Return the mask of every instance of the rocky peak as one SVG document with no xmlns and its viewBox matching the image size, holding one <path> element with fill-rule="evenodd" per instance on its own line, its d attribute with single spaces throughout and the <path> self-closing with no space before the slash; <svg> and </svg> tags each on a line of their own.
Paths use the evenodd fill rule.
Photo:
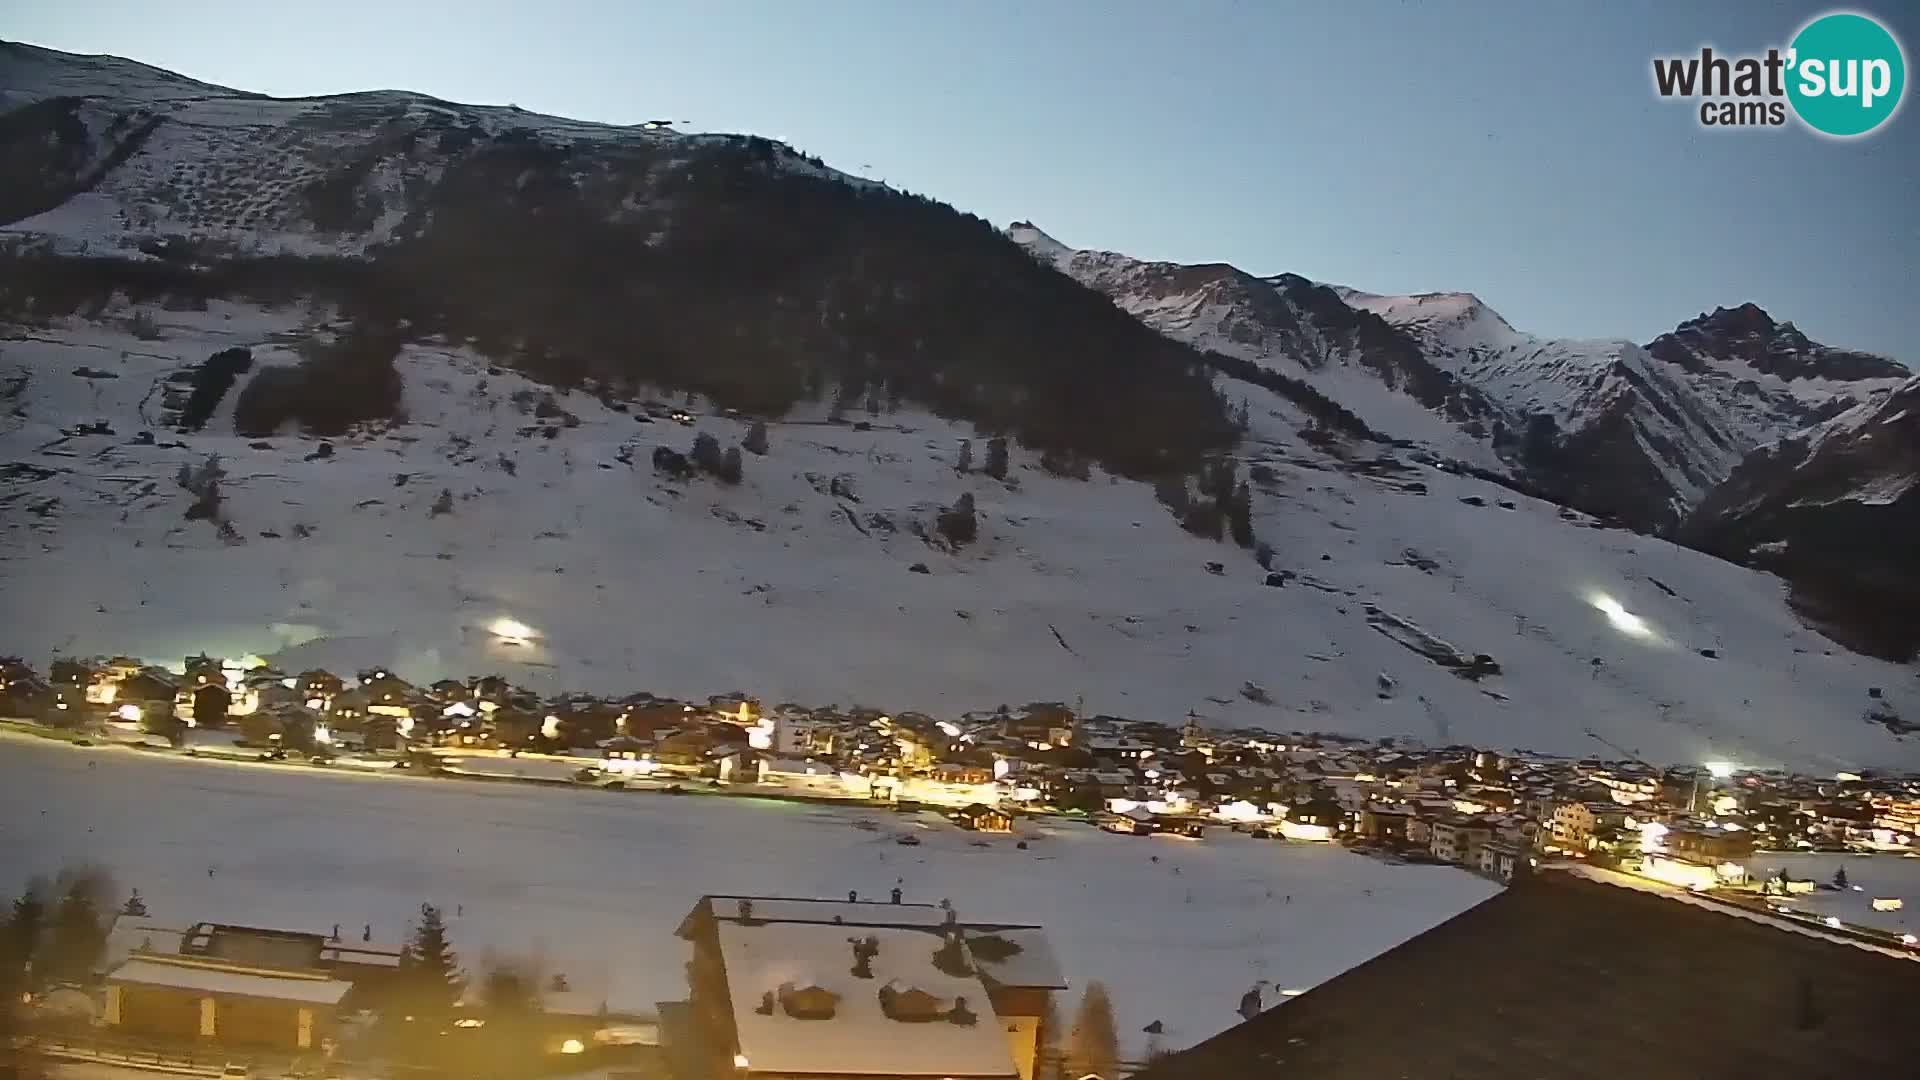
<svg viewBox="0 0 1920 1080">
<path fill-rule="evenodd" d="M 1035 258 L 1059 266 L 1076 254 L 1075 250 L 1054 238 L 1032 223 L 1024 220 L 1010 223 L 1005 234 L 1015 243 L 1025 249 Z"/>
<path fill-rule="evenodd" d="M 1707 371 L 1710 361 L 1732 362 L 1787 381 L 1804 378 L 1843 381 L 1905 377 L 1909 372 L 1898 363 L 1878 355 L 1828 347 L 1806 337 L 1790 322 L 1776 322 L 1765 310 L 1750 302 L 1731 308 L 1721 307 L 1680 324 L 1673 332 L 1658 337 L 1645 348 L 1654 357 L 1696 373 Z"/>
<path fill-rule="evenodd" d="M 1746 302 L 1734 308 L 1718 307 L 1710 314 L 1703 314 L 1681 325 L 1682 329 L 1690 327 L 1736 336 L 1756 334 L 1771 334 L 1778 325 L 1763 308 L 1751 302 Z"/>
</svg>

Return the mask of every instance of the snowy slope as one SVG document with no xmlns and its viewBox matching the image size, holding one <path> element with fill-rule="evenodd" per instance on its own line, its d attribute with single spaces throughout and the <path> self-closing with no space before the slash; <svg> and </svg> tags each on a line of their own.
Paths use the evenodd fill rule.
<svg viewBox="0 0 1920 1080">
<path fill-rule="evenodd" d="M 657 123 L 621 127 L 536 114 L 511 106 L 462 105 L 415 93 L 386 91 L 282 100 L 205 84 L 118 57 L 78 56 L 0 40 L 0 112 L 31 106 L 42 109 L 52 143 L 85 131 L 91 143 L 121 154 L 103 174 L 81 169 L 57 204 L 9 223 L 0 217 L 0 237 L 26 241 L 62 254 L 146 258 L 164 241 L 191 241 L 202 256 L 354 256 L 400 238 L 403 224 L 417 229 L 435 186 L 476 140 L 510 135 L 577 155 L 582 176 L 591 175 L 593 163 L 640 148 L 694 147 L 733 136 L 684 135 Z M 873 183 L 818 166 L 781 147 L 776 160 L 786 170 L 828 176 L 857 187 Z"/>
<path fill-rule="evenodd" d="M 12 42 L 0 42 L 0 107 L 10 108 L 54 96 L 109 96 L 164 101 L 221 96 L 249 96 L 240 91 L 200 81 L 128 59 L 106 55 L 79 56 Z"/>
<path fill-rule="evenodd" d="M 214 303 L 206 313 L 154 310 L 162 340 L 133 337 L 124 307 L 0 340 L 0 383 L 12 396 L 0 428 L 0 607 L 36 615 L 9 625 L 0 652 L 132 653 L 171 663 L 201 649 L 349 669 L 385 663 L 416 679 L 499 671 L 540 688 L 702 694 L 738 688 L 772 699 L 956 711 L 1083 696 L 1087 710 L 1172 721 L 1195 708 L 1212 723 L 1384 735 L 1680 761 L 1717 757 L 1809 768 L 1915 765 L 1920 748 L 1860 719 L 1869 686 L 1912 697 L 1903 669 L 1839 652 L 1797 622 L 1774 579 L 1653 539 L 1596 527 L 1579 516 L 1375 446 L 1314 448 L 1293 406 L 1251 385 L 1248 460 L 1273 470 L 1256 492 L 1256 530 L 1297 578 L 1274 589 L 1245 551 L 1183 533 L 1146 486 L 1095 473 L 1085 482 L 1050 475 L 1017 446 L 1010 483 L 953 472 L 961 441 L 976 433 L 923 413 L 881 413 L 867 432 L 801 412 L 769 425 L 771 453 L 747 459 L 744 485 L 664 481 L 647 466 L 654 445 L 686 449 L 694 429 L 636 420 L 581 392 L 557 396 L 577 427 L 531 415 L 540 387 L 461 348 L 410 346 L 402 356 L 407 423 L 334 441 L 330 458 L 309 438 L 282 434 L 258 449 L 231 431 L 232 396 L 199 435 L 158 428 L 161 381 L 228 345 L 253 345 L 259 365 L 284 364 L 327 313 Z M 186 521 L 175 472 L 216 452 L 225 461 L 227 510 L 241 543 L 223 542 L 208 521 Z M 955 555 L 915 535 L 964 490 L 980 506 L 980 541 Z M 1490 653 L 1505 674 L 1469 683 L 1409 648 L 1421 630 L 1463 655 Z M 698 407 L 698 428 L 731 445 L 746 426 Z M 504 617 L 533 627 L 530 644 L 506 644 L 487 628 Z M 1238 693 L 1250 681 L 1275 701 L 1259 705 Z M 452 513 L 429 513 L 441 490 L 453 493 Z M 114 434 L 61 434 L 99 420 Z"/>
<path fill-rule="evenodd" d="M 1866 403 L 1750 455 L 1725 483 L 1714 489 L 1685 524 L 1685 538 L 1706 550 L 1777 570 L 1795 582 L 1795 607 L 1821 623 L 1836 627 L 1835 636 L 1862 651 L 1895 658 L 1910 658 L 1920 647 L 1920 565 L 1912 538 L 1920 534 L 1920 378 L 1914 378 L 1876 402 Z"/>
<path fill-rule="evenodd" d="M 1302 303 L 1286 292 L 1311 293 L 1315 287 L 1299 278 L 1263 280 L 1221 263 L 1195 266 L 1137 260 L 1120 253 L 1072 249 L 1030 223 L 1018 222 L 1008 228 L 1008 236 L 1039 260 L 1108 296 L 1118 307 L 1170 337 L 1201 349 L 1245 359 L 1309 383 L 1380 431 L 1427 445 L 1441 452 L 1486 467 L 1503 467 L 1482 438 L 1462 433 L 1457 423 L 1483 414 L 1476 401 L 1449 401 L 1445 389 L 1416 396 L 1402 389 L 1417 376 L 1403 367 L 1422 363 L 1408 341 L 1361 341 L 1350 320 L 1336 318 L 1333 326 L 1320 325 Z"/>
</svg>

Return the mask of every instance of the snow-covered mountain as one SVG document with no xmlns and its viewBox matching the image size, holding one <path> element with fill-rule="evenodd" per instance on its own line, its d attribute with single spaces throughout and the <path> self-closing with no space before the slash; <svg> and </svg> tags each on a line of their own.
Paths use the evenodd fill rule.
<svg viewBox="0 0 1920 1080">
<path fill-rule="evenodd" d="M 1428 361 L 1411 338 L 1370 313 L 1344 303 L 1338 291 L 1290 274 L 1261 279 L 1225 264 L 1187 265 L 1142 261 L 1114 252 L 1077 250 L 1064 245 L 1028 222 L 1017 222 L 1008 229 L 1009 237 L 1041 261 L 1109 297 L 1118 307 L 1170 337 L 1200 349 L 1250 361 L 1307 382 L 1347 408 L 1380 433 L 1412 439 L 1491 467 L 1500 463 L 1485 447 L 1485 422 L 1498 413 L 1479 392 Z"/>
<path fill-rule="evenodd" d="M 1512 471 L 1572 505 L 1650 530 L 1669 530 L 1750 451 L 1889 391 L 1910 373 L 1887 358 L 1823 347 L 1751 305 L 1701 316 L 1644 346 L 1623 340 L 1580 341 L 1545 338 L 1519 331 L 1475 296 L 1460 292 L 1385 297 L 1345 287 L 1320 287 L 1290 274 L 1260 279 L 1229 266 L 1152 263 L 1109 252 L 1075 251 L 1027 223 L 1015 224 L 1009 234 L 1038 258 L 1112 297 L 1119 306 L 1175 339 L 1299 374 L 1382 429 L 1470 459 L 1495 455 Z M 1432 415 L 1409 419 L 1409 404 Z"/>
<path fill-rule="evenodd" d="M 1907 659 L 1920 647 L 1920 465 L 1920 378 L 1913 378 L 1880 401 L 1864 404 L 1750 455 L 1686 522 L 1685 537 L 1703 548 L 1774 569 L 1795 581 L 1794 606 L 1854 647 L 1879 655 Z"/>
<path fill-rule="evenodd" d="M 1821 769 L 1920 765 L 1920 745 L 1867 715 L 1920 709 L 1908 668 L 1847 653 L 1801 625 L 1776 578 L 1621 529 L 1493 482 L 1493 426 L 1511 408 L 1425 353 L 1413 333 L 1302 278 L 1224 282 L 1219 305 L 1272 302 L 1286 317 L 1238 320 L 1194 301 L 1194 326 L 1291 360 L 1305 390 L 1208 360 L 1041 265 L 980 220 L 852 180 L 768 141 L 587 125 L 384 93 L 289 103 L 200 86 L 131 63 L 4 47 L 0 156 L 48 205 L 5 224 L 17 241 L 0 280 L 0 609 L 33 614 L 0 630 L 0 653 L 128 653 L 171 662 L 200 649 L 350 670 L 382 663 L 418 679 L 498 671 L 541 688 L 700 694 L 739 688 L 772 699 L 953 712 L 1032 700 L 1082 700 L 1089 711 L 1291 730 L 1327 730 L 1670 761 L 1722 758 Z M 1230 464 L 1248 483 L 1255 550 L 1189 533 L 1164 504 L 1202 502 L 1189 477 Z M 739 485 L 656 469 L 656 450 L 687 451 L 697 430 L 735 447 L 756 415 L 768 423 L 767 454 L 746 453 Z M 964 494 L 974 502 L 978 536 L 956 545 L 940 527 Z M 991 435 L 1012 435 L 1006 478 L 985 475 Z M 1338 399 L 1386 438 L 1361 437 L 1315 393 Z M 650 400 L 689 410 L 683 427 Z"/>
<path fill-rule="evenodd" d="M 94 316 L 8 330 L 0 354 L 8 414 L 0 423 L 0 606 L 34 616 L 8 624 L 6 652 L 123 652 L 169 661 L 202 649 L 352 670 L 382 663 L 419 679 L 496 670 L 540 688 L 701 694 L 739 688 L 774 699 L 924 709 L 943 715 L 1010 702 L 1083 698 L 1087 710 L 1175 720 L 1194 708 L 1212 723 L 1349 732 L 1682 762 L 1718 757 L 1815 769 L 1920 765 L 1920 744 L 1863 721 L 1875 686 L 1910 717 L 1920 706 L 1905 668 L 1846 653 L 1798 623 L 1776 579 L 1367 445 L 1311 441 L 1293 403 L 1248 385 L 1252 432 L 1242 454 L 1258 490 L 1254 529 L 1275 550 L 1272 579 L 1243 551 L 1185 533 L 1146 487 L 1094 469 L 1086 481 L 1056 475 L 1016 445 L 1007 482 L 983 475 L 984 444 L 973 429 L 908 408 L 831 424 L 822 402 L 770 422 L 768 454 L 747 456 L 741 485 L 669 478 L 650 465 L 655 446 L 685 450 L 698 431 L 735 445 L 748 426 L 696 401 L 691 429 L 586 391 L 553 391 L 465 347 L 426 341 L 401 350 L 404 422 L 364 423 L 343 437 L 237 435 L 232 390 L 198 433 L 169 425 L 195 371 L 218 351 L 247 346 L 257 375 L 292 365 L 335 316 L 302 304 L 275 309 L 213 301 L 203 313 L 114 303 Z M 224 474 L 218 520 L 193 520 L 179 474 L 218 454 Z M 979 539 L 957 550 L 938 537 L 936 518 L 964 492 L 977 501 Z M 1474 655 L 1487 654 L 1500 671 L 1469 679 Z M 955 472 L 966 439 L 974 440 L 975 469 Z"/>
<path fill-rule="evenodd" d="M 0 40 L 0 110 L 7 111 L 10 158 L 0 209 L 6 234 L 66 254 L 101 256 L 187 252 L 198 256 L 354 254 L 422 231 L 433 194 L 472 148 L 503 137 L 550 149 L 566 148 L 587 176 L 611 183 L 623 179 L 611 165 L 636 155 L 660 164 L 731 137 L 684 135 L 659 122 L 622 126 L 581 122 L 526 112 L 516 107 L 458 105 L 415 93 L 384 91 L 299 99 L 276 99 L 215 86 L 114 56 L 78 56 Z M 867 182 L 826 169 L 782 147 L 772 155 L 780 168 L 860 185 Z"/>
</svg>

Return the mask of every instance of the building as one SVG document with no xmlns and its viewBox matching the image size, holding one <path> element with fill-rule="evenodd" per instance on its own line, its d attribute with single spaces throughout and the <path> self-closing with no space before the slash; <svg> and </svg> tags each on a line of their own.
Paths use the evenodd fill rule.
<svg viewBox="0 0 1920 1080">
<path fill-rule="evenodd" d="M 1096 824 L 1103 830 L 1127 835 L 1150 835 L 1158 828 L 1155 816 L 1143 806 L 1134 806 L 1123 812 L 1103 812 L 1095 817 Z"/>
<path fill-rule="evenodd" d="M 1501 844 L 1510 846 L 1521 852 L 1530 852 L 1536 848 L 1540 831 L 1538 822 L 1522 816 L 1509 816 L 1496 822 L 1495 840 Z"/>
<path fill-rule="evenodd" d="M 143 669 L 119 681 L 115 702 L 122 706 L 130 704 L 142 710 L 145 716 L 169 716 L 179 689 L 178 685 L 163 672 L 150 669 Z"/>
<path fill-rule="evenodd" d="M 1874 813 L 1873 825 L 1900 835 L 1909 837 L 1920 835 L 1920 798 L 1888 794 L 1875 794 L 1869 799 Z"/>
<path fill-rule="evenodd" d="M 1659 853 L 1649 853 L 1642 860 L 1640 872 L 1643 876 L 1691 890 L 1704 890 L 1716 887 L 1722 883 L 1713 866 Z"/>
<path fill-rule="evenodd" d="M 1471 818 L 1443 818 L 1432 823 L 1430 849 L 1435 858 L 1445 862 L 1474 867 L 1478 862 L 1478 848 L 1492 838 L 1492 828 L 1483 820 Z"/>
<path fill-rule="evenodd" d="M 1524 849 L 1502 841 L 1487 841 L 1478 846 L 1476 864 L 1478 871 L 1484 875 L 1506 883 L 1511 883 L 1521 867 L 1526 865 L 1527 856 Z"/>
<path fill-rule="evenodd" d="M 1696 1080 L 1700 1078 L 1909 1075 L 1920 1056 L 1920 1025 L 1912 1024 L 1910 1002 L 1920 999 L 1920 962 L 1751 912 L 1728 912 L 1602 881 L 1581 867 L 1518 875 L 1512 886 L 1467 911 L 1286 1003 L 1135 1074 L 1136 1080 L 1251 1080 L 1274 1077 L 1358 1080 L 1398 1077 Z"/>
<path fill-rule="evenodd" d="M 1622 805 L 1609 802 L 1568 801 L 1555 804 L 1550 827 L 1553 844 L 1562 850 L 1577 853 L 1591 849 L 1595 832 L 1604 828 L 1624 828 L 1626 812 Z"/>
<path fill-rule="evenodd" d="M 816 754 L 829 755 L 834 752 L 838 726 L 828 720 L 818 719 L 796 707 L 782 707 L 772 715 L 774 727 L 773 749 L 782 756 L 803 757 Z"/>
<path fill-rule="evenodd" d="M 176 956 L 142 955 L 125 961 L 106 975 L 104 1025 L 126 1032 L 173 1041 L 203 1040 L 227 1046 L 301 1050 L 322 1049 L 333 1033 L 337 1009 L 353 985 L 318 971 L 286 971 Z"/>
<path fill-rule="evenodd" d="M 927 904 L 771 897 L 707 896 L 694 906 L 678 932 L 694 946 L 688 1001 L 660 1005 L 662 1044 L 676 1080 L 821 1077 L 950 1078 L 957 1080 L 1034 1080 L 1042 1024 L 1053 992 L 1067 986 L 1043 931 L 1039 927 L 961 923 L 951 908 Z"/>
<path fill-rule="evenodd" d="M 998 808 L 979 803 L 972 803 L 953 813 L 952 818 L 964 828 L 984 832 L 1007 833 L 1012 832 L 1012 815 Z"/>
<path fill-rule="evenodd" d="M 1433 823 L 1438 816 L 1431 816 L 1425 812 L 1415 811 L 1409 813 L 1405 823 L 1405 837 L 1406 845 L 1415 849 L 1430 849 Z"/>
<path fill-rule="evenodd" d="M 399 967 L 399 951 L 368 942 L 349 943 L 320 932 L 268 929 L 204 922 L 174 932 L 148 922 L 109 934 L 110 969 L 106 973 L 104 1025 L 162 1042 L 211 1042 L 222 1046 L 293 1051 L 320 1050 L 333 1035 L 341 1005 L 356 988 L 375 987 Z"/>
<path fill-rule="evenodd" d="M 1371 804 L 1361 811 L 1358 829 L 1360 836 L 1373 843 L 1400 846 L 1407 842 L 1409 813 L 1405 809 L 1377 804 Z"/>
<path fill-rule="evenodd" d="M 1668 829 L 1663 839 L 1664 846 L 1673 854 L 1694 862 L 1710 864 L 1724 862 L 1740 862 L 1750 857 L 1754 851 L 1753 833 L 1743 830 L 1735 830 L 1687 825 L 1677 825 Z"/>
<path fill-rule="evenodd" d="M 941 783 L 960 785 L 979 785 L 992 783 L 994 779 L 992 765 L 956 762 L 946 762 L 935 765 L 930 771 L 930 778 Z"/>
</svg>

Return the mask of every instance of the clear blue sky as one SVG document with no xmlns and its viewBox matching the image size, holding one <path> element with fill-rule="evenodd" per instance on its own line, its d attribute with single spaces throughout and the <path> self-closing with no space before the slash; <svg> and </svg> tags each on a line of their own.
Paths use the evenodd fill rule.
<svg viewBox="0 0 1920 1080">
<path fill-rule="evenodd" d="M 1826 4 L 1613 0 L 1603 4 L 1250 0 L 1240 3 L 774 0 L 685 3 L 299 0 L 17 0 L 0 11 L 0 35 L 73 51 L 121 54 L 211 81 L 284 96 L 394 87 L 615 123 L 673 117 L 698 130 L 748 131 L 779 137 L 838 166 L 939 198 L 1002 224 L 1026 218 L 1068 243 L 1178 261 L 1227 261 L 1259 274 L 1287 271 L 1378 291 L 1473 290 L 1522 328 L 1557 335 L 1650 337 L 1707 308 L 1752 300 L 1819 339 L 1920 363 L 1920 108 L 1909 102 L 1888 129 L 1849 144 L 1821 139 L 1799 128 L 1703 132 L 1690 106 L 1653 98 L 1650 56 L 1778 46 Z M 1889 21 L 1913 60 L 1920 57 L 1920 7 L 1881 0 L 1856 7 Z"/>
</svg>

